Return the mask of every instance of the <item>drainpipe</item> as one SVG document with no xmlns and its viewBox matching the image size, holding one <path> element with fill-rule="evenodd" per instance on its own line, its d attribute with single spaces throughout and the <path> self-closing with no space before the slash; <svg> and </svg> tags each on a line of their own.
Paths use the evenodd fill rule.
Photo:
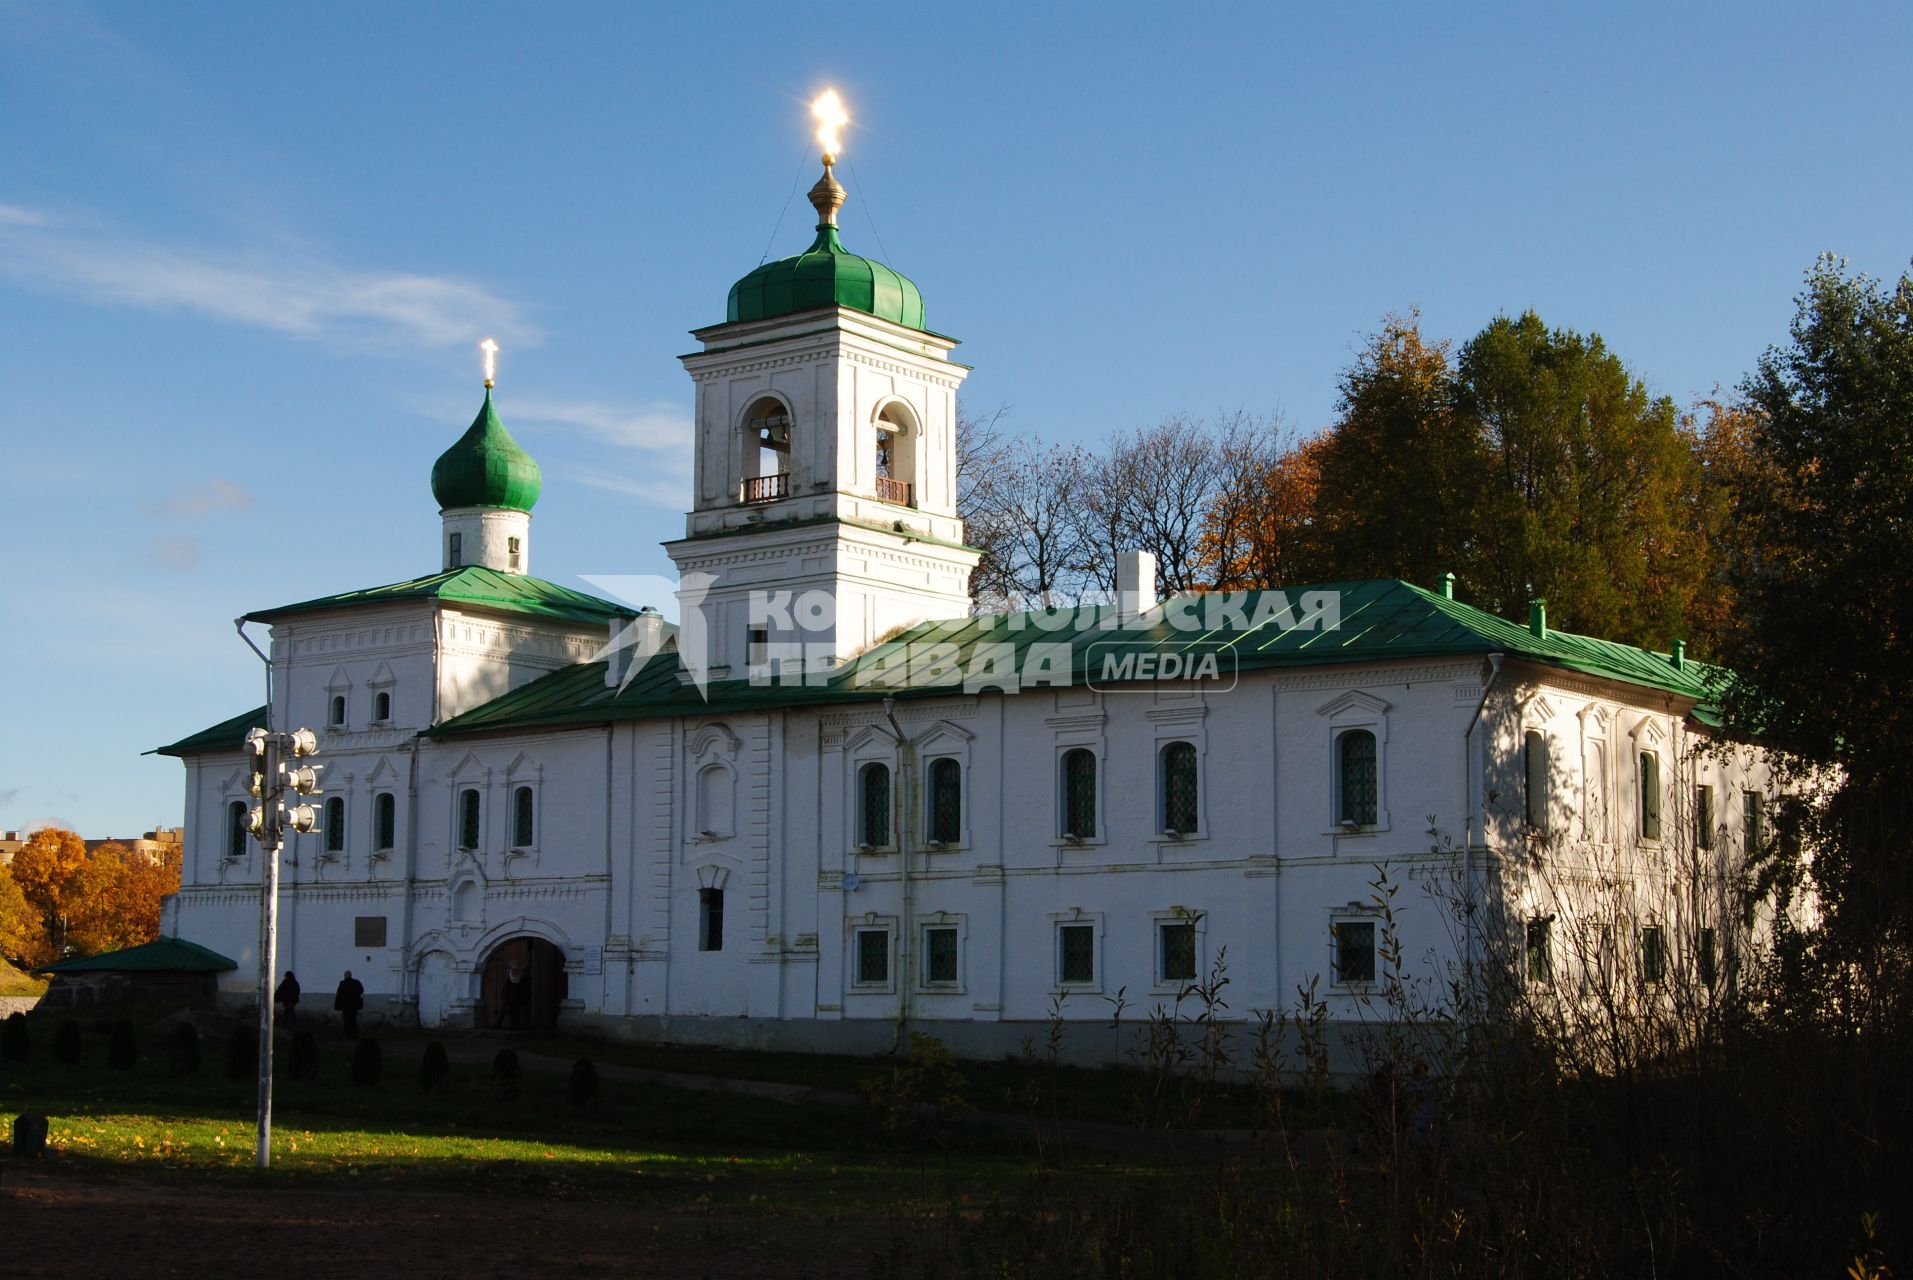
<svg viewBox="0 0 1913 1280">
<path fill-rule="evenodd" d="M 913 786 L 915 754 L 914 743 L 907 738 L 895 717 L 895 698 L 884 698 L 883 709 L 899 747 L 899 774 L 895 787 L 901 808 L 898 825 L 899 861 L 901 884 L 901 910 L 895 974 L 898 985 L 898 1009 L 891 1050 L 893 1054 L 900 1050 L 909 1013 L 911 980 L 910 965 L 913 949 L 909 944 L 913 920 L 910 858 L 915 838 L 915 806 L 913 802 Z"/>
<path fill-rule="evenodd" d="M 1505 655 L 1500 652 L 1492 652 L 1487 656 L 1491 669 L 1480 699 L 1464 733 L 1464 814 L 1464 893 L 1468 896 L 1464 907 L 1470 918 L 1465 922 L 1464 941 L 1464 966 L 1470 982 L 1474 980 L 1476 926 L 1472 918 L 1477 904 L 1473 901 L 1474 881 L 1474 828 L 1472 731 L 1481 718 L 1487 702 L 1501 674 Z M 1486 822 L 1483 814 L 1484 842 Z"/>
</svg>

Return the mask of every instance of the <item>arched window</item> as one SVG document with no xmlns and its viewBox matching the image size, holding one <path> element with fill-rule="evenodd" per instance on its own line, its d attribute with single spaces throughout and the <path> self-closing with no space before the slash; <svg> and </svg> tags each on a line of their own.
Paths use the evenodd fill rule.
<svg viewBox="0 0 1913 1280">
<path fill-rule="evenodd" d="M 345 843 L 346 806 L 343 798 L 334 796 L 326 799 L 324 821 L 324 847 L 326 852 L 333 853 L 344 851 Z"/>
<path fill-rule="evenodd" d="M 900 402 L 892 402 L 883 408 L 874 423 L 875 471 L 876 496 L 881 500 L 903 506 L 915 506 L 912 462 L 916 441 L 913 431 L 914 420 L 908 409 Z"/>
<path fill-rule="evenodd" d="M 745 470 L 742 498 L 745 502 L 770 501 L 788 496 L 792 423 L 789 412 L 780 400 L 764 396 L 746 411 L 743 427 L 745 434 L 744 460 Z"/>
<path fill-rule="evenodd" d="M 1531 729 L 1524 736 L 1525 801 L 1525 818 L 1527 825 L 1538 830 L 1545 830 L 1547 825 L 1549 758 L 1547 740 L 1544 734 Z"/>
<path fill-rule="evenodd" d="M 329 725 L 333 727 L 343 727 L 346 722 L 346 698 L 342 695 L 333 695 L 330 701 Z"/>
<path fill-rule="evenodd" d="M 480 842 L 481 795 L 477 789 L 468 788 L 459 793 L 459 816 L 458 847 L 462 850 L 475 850 Z"/>
<path fill-rule="evenodd" d="M 864 764 L 858 775 L 859 801 L 858 844 L 874 848 L 887 847 L 891 842 L 891 775 L 887 765 L 877 762 Z"/>
<path fill-rule="evenodd" d="M 527 786 L 520 786 L 514 790 L 513 813 L 513 846 L 520 848 L 530 848 L 535 842 L 535 815 L 533 790 Z"/>
<path fill-rule="evenodd" d="M 1160 773 L 1159 792 L 1163 832 L 1181 835 L 1193 834 L 1198 828 L 1198 763 L 1196 747 L 1193 743 L 1177 741 L 1166 744 L 1160 753 L 1159 768 Z"/>
<path fill-rule="evenodd" d="M 934 760 L 929 768 L 929 839 L 946 844 L 960 843 L 962 789 L 961 764 L 957 759 L 947 757 Z"/>
<path fill-rule="evenodd" d="M 380 722 L 388 722 L 391 718 L 392 701 L 390 692 L 380 691 L 375 695 L 374 714 L 374 720 Z"/>
<path fill-rule="evenodd" d="M 396 800 L 391 792 L 377 794 L 375 801 L 374 848 L 380 851 L 388 851 L 394 848 L 396 841 Z"/>
<path fill-rule="evenodd" d="M 1349 730 L 1337 738 L 1337 822 L 1342 825 L 1375 826 L 1378 810 L 1378 776 L 1375 734 L 1367 730 Z"/>
<path fill-rule="evenodd" d="M 1646 839 L 1659 839 L 1661 834 L 1661 793 L 1658 762 L 1658 757 L 1649 751 L 1639 754 L 1640 816 L 1640 836 Z"/>
<path fill-rule="evenodd" d="M 247 852 L 247 840 L 249 832 L 249 817 L 246 803 L 235 801 L 228 805 L 228 847 L 227 856 L 234 859 L 243 858 Z"/>
<path fill-rule="evenodd" d="M 1062 803 L 1061 807 L 1062 833 L 1066 838 L 1088 839 L 1096 836 L 1097 784 L 1097 762 L 1094 753 L 1084 748 L 1075 748 L 1066 752 L 1062 759 Z"/>
</svg>

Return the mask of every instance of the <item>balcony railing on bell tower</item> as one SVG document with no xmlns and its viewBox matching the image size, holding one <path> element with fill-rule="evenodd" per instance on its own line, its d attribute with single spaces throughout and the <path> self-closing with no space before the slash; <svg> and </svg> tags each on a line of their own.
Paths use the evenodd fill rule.
<svg viewBox="0 0 1913 1280">
<path fill-rule="evenodd" d="M 912 484 L 881 475 L 874 478 L 876 495 L 883 502 L 907 507 L 912 505 Z"/>
<path fill-rule="evenodd" d="M 744 478 L 742 492 L 742 502 L 747 504 L 769 502 L 787 497 L 789 493 L 789 473 L 776 473 L 768 475 Z"/>
</svg>

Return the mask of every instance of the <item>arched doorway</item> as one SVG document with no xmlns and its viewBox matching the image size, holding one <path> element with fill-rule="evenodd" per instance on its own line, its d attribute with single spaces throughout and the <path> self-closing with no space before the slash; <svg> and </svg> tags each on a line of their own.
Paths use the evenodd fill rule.
<svg viewBox="0 0 1913 1280">
<path fill-rule="evenodd" d="M 568 992 L 563 952 L 551 942 L 532 936 L 517 936 L 501 943 L 487 956 L 482 977 L 482 1029 L 534 1030 L 549 1035 L 555 1029 L 559 1007 Z"/>
</svg>

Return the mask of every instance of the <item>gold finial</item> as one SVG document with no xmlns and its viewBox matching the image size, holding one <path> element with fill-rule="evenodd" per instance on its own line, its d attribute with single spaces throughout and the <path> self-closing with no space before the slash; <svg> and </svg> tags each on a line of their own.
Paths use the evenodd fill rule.
<svg viewBox="0 0 1913 1280">
<path fill-rule="evenodd" d="M 495 365 L 495 357 L 499 348 L 495 340 L 488 337 L 478 344 L 484 355 L 484 387 L 489 390 L 494 387 Z"/>
</svg>

